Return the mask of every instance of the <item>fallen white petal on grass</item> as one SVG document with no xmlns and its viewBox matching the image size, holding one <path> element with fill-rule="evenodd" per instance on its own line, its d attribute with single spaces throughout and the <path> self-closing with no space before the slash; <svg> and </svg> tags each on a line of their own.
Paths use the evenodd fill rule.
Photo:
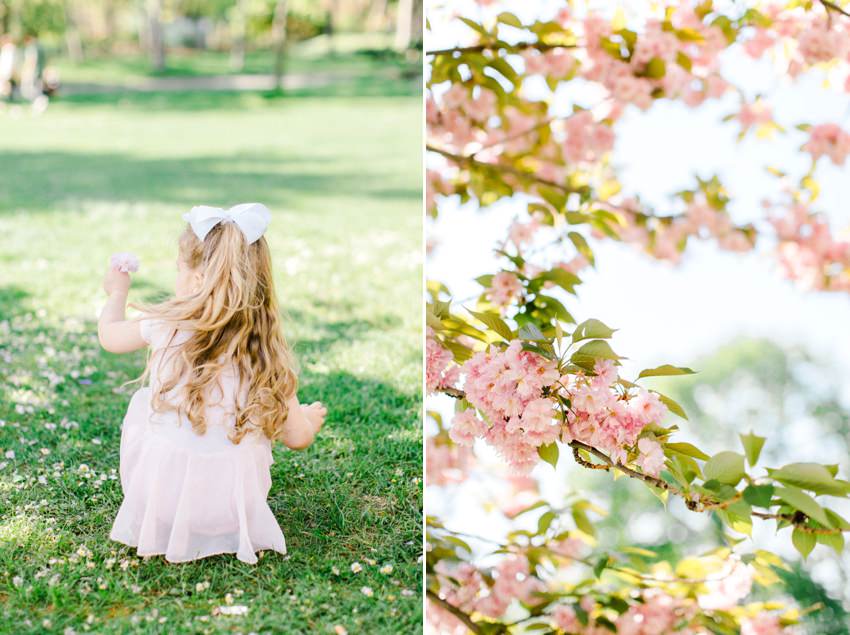
<svg viewBox="0 0 850 635">
<path fill-rule="evenodd" d="M 248 607 L 244 605 L 226 605 L 213 608 L 213 615 L 239 616 L 246 615 L 248 611 Z"/>
</svg>

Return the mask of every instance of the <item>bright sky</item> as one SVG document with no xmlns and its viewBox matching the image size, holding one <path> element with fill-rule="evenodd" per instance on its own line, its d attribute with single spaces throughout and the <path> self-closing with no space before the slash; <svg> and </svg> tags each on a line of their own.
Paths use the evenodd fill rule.
<svg viewBox="0 0 850 635">
<path fill-rule="evenodd" d="M 725 253 L 706 243 L 690 249 L 682 264 L 676 267 L 649 259 L 631 248 L 606 241 L 596 245 L 597 270 L 584 274 L 577 303 L 573 297 L 566 306 L 579 321 L 593 316 L 620 330 L 614 338 L 615 351 L 630 358 L 625 364 L 624 375 L 662 363 L 690 365 L 695 358 L 736 337 L 746 335 L 770 338 L 790 345 L 801 344 L 842 378 L 850 377 L 850 295 L 808 292 L 783 279 L 768 244 L 748 255 Z M 798 151 L 806 135 L 797 132 L 765 141 L 749 138 L 738 145 L 735 139 L 739 129 L 734 123 L 720 123 L 722 116 L 738 111 L 738 98 L 732 95 L 694 110 L 662 100 L 645 113 L 632 107 L 618 125 L 614 159 L 626 191 L 639 192 L 643 200 L 662 205 L 670 193 L 692 184 L 694 173 L 707 177 L 717 173 L 733 197 L 732 216 L 739 223 L 760 218 L 759 200 L 776 194 L 777 180 L 765 172 L 764 165 L 776 165 L 795 175 L 803 174 L 808 164 Z M 446 282 L 457 298 L 466 298 L 481 290 L 473 278 L 498 268 L 491 249 L 523 205 L 508 200 L 481 212 L 473 206 L 441 205 L 440 220 L 427 229 L 438 245 L 427 262 L 427 278 Z M 762 93 L 773 106 L 776 120 L 789 128 L 800 122 L 836 122 L 850 130 L 850 95 L 823 86 L 823 76 L 813 72 L 792 85 L 780 79 L 769 61 L 756 62 L 738 51 L 728 51 L 723 59 L 723 74 L 735 84 L 746 87 L 749 96 Z M 486 479 L 476 479 L 448 499 L 442 494 L 428 496 L 428 512 L 452 517 L 465 528 L 486 526 L 488 535 L 495 538 L 505 529 L 492 517 L 455 511 L 475 507 L 475 501 L 495 486 Z M 850 226 L 850 172 L 822 161 L 816 172 L 823 190 L 816 209 L 827 213 L 836 231 Z M 469 40 L 466 27 L 446 27 L 440 11 L 428 13 L 432 28 L 425 49 L 448 47 Z M 510 4 L 522 19 L 551 15 L 555 2 L 543 1 Z M 800 435 L 800 454 L 814 460 L 824 451 L 812 435 Z M 475 16 L 479 10 L 473 3 L 456 2 L 452 4 L 465 15 Z M 850 379 L 841 382 L 844 395 L 850 403 Z M 757 532 L 758 541 L 769 540 L 769 532 Z M 832 577 L 827 569 L 820 576 L 826 581 Z M 647 3 L 625 3 L 633 8 Z M 498 14 L 499 7 L 484 10 Z"/>
</svg>

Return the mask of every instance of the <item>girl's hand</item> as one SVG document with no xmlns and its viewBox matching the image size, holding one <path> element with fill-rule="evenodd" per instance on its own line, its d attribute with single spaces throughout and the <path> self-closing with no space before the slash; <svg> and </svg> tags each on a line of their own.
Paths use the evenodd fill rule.
<svg viewBox="0 0 850 635">
<path fill-rule="evenodd" d="M 129 274 L 120 271 L 116 268 L 110 266 L 107 270 L 103 282 L 103 287 L 105 292 L 109 295 L 118 294 L 127 295 L 130 287 L 131 282 Z"/>
<path fill-rule="evenodd" d="M 322 403 L 317 401 L 307 405 L 301 405 L 301 409 L 304 416 L 311 426 L 313 435 L 315 436 L 321 428 L 327 414 L 327 409 Z"/>
</svg>

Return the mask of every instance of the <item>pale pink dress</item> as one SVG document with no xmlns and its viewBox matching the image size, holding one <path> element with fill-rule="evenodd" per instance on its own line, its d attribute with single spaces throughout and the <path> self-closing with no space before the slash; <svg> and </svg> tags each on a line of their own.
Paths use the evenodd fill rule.
<svg viewBox="0 0 850 635">
<path fill-rule="evenodd" d="M 143 387 L 133 395 L 123 422 L 120 452 L 120 475 L 124 498 L 110 533 L 110 538 L 138 549 L 140 556 L 162 554 L 170 562 L 183 562 L 223 553 L 235 553 L 239 560 L 250 563 L 257 562 L 256 550 L 271 550 L 286 553 L 284 536 L 266 501 L 270 486 L 271 442 L 262 434 L 251 432 L 238 444 L 231 443 L 227 434 L 234 421 L 233 406 L 238 388 L 233 368 L 221 375 L 221 391 L 210 397 L 206 412 L 207 430 L 202 436 L 194 432 L 187 418 L 175 411 L 155 412 L 151 405 L 151 391 L 170 375 L 174 356 L 189 336 L 187 332 L 175 331 L 156 321 L 141 320 L 142 337 L 150 344 L 152 357 L 149 387 Z M 172 402 L 179 398 L 183 387 L 179 385 L 166 397 Z"/>
</svg>

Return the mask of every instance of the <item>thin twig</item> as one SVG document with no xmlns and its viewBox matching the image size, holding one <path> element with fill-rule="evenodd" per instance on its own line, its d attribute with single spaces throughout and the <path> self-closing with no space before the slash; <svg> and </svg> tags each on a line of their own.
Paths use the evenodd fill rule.
<svg viewBox="0 0 850 635">
<path fill-rule="evenodd" d="M 469 630 L 478 635 L 484 633 L 484 630 L 476 623 L 465 612 L 441 598 L 430 589 L 426 591 L 427 598 L 447 611 L 463 623 Z"/>
<path fill-rule="evenodd" d="M 428 144 L 425 150 L 439 154 L 448 159 L 460 165 L 469 164 L 476 165 L 480 167 L 494 169 L 511 174 L 519 178 L 526 179 L 541 185 L 545 185 L 559 190 L 569 194 L 572 190 L 563 184 L 547 179 L 538 176 L 532 173 L 526 172 L 509 165 L 492 163 L 481 161 L 472 156 L 460 155 L 444 149 Z"/>
<path fill-rule="evenodd" d="M 849 12 L 834 2 L 827 0 L 819 0 L 820 2 L 825 8 L 827 12 L 834 11 L 839 13 L 846 17 L 850 17 L 850 12 Z"/>
<path fill-rule="evenodd" d="M 456 53 L 460 54 L 489 51 L 503 50 L 509 53 L 519 51 L 533 49 L 543 52 L 556 49 L 571 49 L 578 48 L 578 44 L 547 44 L 539 42 L 522 42 L 518 43 L 500 45 L 496 43 L 484 43 L 461 47 L 453 47 L 428 51 L 424 54 L 429 56 L 452 55 Z"/>
</svg>

